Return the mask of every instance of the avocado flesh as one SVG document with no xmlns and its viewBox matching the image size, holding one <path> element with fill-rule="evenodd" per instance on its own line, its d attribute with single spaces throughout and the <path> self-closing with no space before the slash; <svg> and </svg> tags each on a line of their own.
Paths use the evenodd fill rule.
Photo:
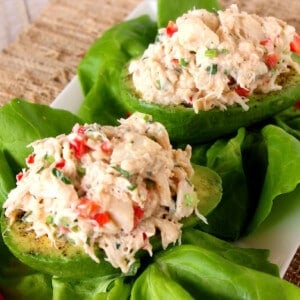
<svg viewBox="0 0 300 300">
<path fill-rule="evenodd" d="M 197 144 L 211 141 L 226 135 L 234 133 L 239 127 L 246 127 L 265 120 L 291 106 L 300 99 L 300 75 L 293 70 L 288 73 L 282 74 L 278 79 L 278 83 L 284 87 L 281 90 L 272 92 L 267 94 L 257 93 L 250 96 L 248 104 L 250 110 L 246 111 L 239 106 L 228 107 L 225 111 L 220 110 L 216 108 L 208 111 L 200 111 L 196 114 L 192 108 L 182 106 L 165 106 L 148 103 L 139 97 L 132 83 L 131 77 L 128 73 L 128 64 L 123 69 L 120 80 L 120 99 L 127 113 L 131 113 L 137 111 L 152 115 L 153 121 L 157 121 L 163 123 L 168 131 L 171 141 L 177 143 L 182 143 Z"/>
<path fill-rule="evenodd" d="M 8 226 L 8 219 L 2 213 L 1 220 L 1 229 L 4 242 L 16 258 L 33 269 L 46 273 L 60 277 L 74 279 L 81 279 L 89 277 L 112 276 L 112 277 L 120 275 L 121 271 L 113 267 L 111 264 L 104 260 L 104 253 L 100 250 L 96 253 L 100 260 L 100 264 L 93 260 L 79 247 L 77 247 L 70 243 L 62 240 L 56 240 L 55 247 L 47 236 L 42 236 L 37 238 L 33 230 L 29 230 L 31 224 L 29 223 L 22 222 L 21 218 L 19 219 L 10 226 Z"/>
</svg>

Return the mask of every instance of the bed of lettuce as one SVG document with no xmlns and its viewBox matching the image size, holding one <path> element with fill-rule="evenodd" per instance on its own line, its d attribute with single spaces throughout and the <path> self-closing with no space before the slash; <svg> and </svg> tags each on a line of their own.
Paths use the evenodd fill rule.
<svg viewBox="0 0 300 300">
<path fill-rule="evenodd" d="M 10 254 L 0 237 L 0 292 L 8 299 L 53 299 L 57 300 L 72 299 L 200 299 L 300 299 L 300 288 L 279 278 L 278 267 L 268 261 L 269 251 L 260 249 L 245 249 L 234 246 L 230 243 L 256 230 L 269 217 L 274 201 L 289 202 L 291 196 L 300 198 L 300 111 L 295 105 L 254 126 L 239 128 L 236 132 L 206 143 L 193 145 L 192 162 L 212 168 L 221 176 L 223 185 L 223 196 L 221 202 L 208 216 L 208 226 L 201 223 L 193 228 L 183 230 L 182 245 L 171 247 L 165 251 L 158 250 L 151 258 L 143 258 L 140 269 L 136 275 L 119 277 L 107 276 L 72 281 L 40 273 L 22 264 Z M 131 57 L 139 55 L 152 40 L 156 33 L 157 25 L 166 23 L 171 13 L 175 15 L 185 11 L 190 2 L 197 6 L 205 4 L 208 9 L 219 8 L 218 3 L 214 1 L 180 1 L 174 9 L 164 9 L 171 2 L 162 0 L 158 4 L 158 23 L 145 16 L 119 24 L 109 30 L 93 44 L 77 70 L 85 97 L 84 101 L 77 115 L 61 110 L 38 104 L 33 104 L 21 99 L 15 99 L 0 108 L 0 204 L 5 201 L 7 194 L 15 185 L 15 176 L 24 165 L 24 160 L 31 150 L 26 147 L 33 140 L 68 132 L 76 122 L 98 122 L 102 124 L 115 124 L 118 117 L 124 113 L 113 99 L 118 99 L 118 87 L 113 84 L 120 76 L 120 69 L 110 67 L 121 65 Z M 185 146 L 174 143 L 174 146 Z"/>
</svg>

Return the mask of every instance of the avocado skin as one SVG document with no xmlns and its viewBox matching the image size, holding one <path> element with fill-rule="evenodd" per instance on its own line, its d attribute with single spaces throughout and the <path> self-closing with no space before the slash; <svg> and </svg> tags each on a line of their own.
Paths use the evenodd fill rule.
<svg viewBox="0 0 300 300">
<path fill-rule="evenodd" d="M 78 247 L 76 247 L 70 243 L 61 241 L 57 241 L 56 247 L 53 246 L 48 238 L 45 235 L 37 239 L 33 231 L 26 231 L 29 227 L 29 223 L 25 223 L 20 219 L 19 219 L 9 227 L 8 224 L 8 220 L 2 212 L 1 219 L 1 230 L 4 242 L 15 257 L 28 266 L 35 270 L 62 278 L 66 278 L 75 280 L 94 277 L 108 276 L 111 277 L 119 276 L 121 273 L 120 269 L 115 268 L 108 262 L 104 260 L 104 253 L 100 249 L 96 255 L 100 258 L 100 263 L 98 263 L 93 260 Z"/>
<path fill-rule="evenodd" d="M 157 121 L 164 124 L 168 132 L 172 142 L 195 144 L 211 141 L 226 135 L 234 133 L 239 127 L 247 127 L 259 122 L 263 121 L 293 105 L 300 99 L 300 74 L 296 74 L 293 70 L 279 77 L 278 82 L 284 87 L 280 90 L 265 94 L 254 94 L 250 96 L 248 104 L 249 110 L 245 111 L 239 106 L 233 106 L 224 111 L 216 108 L 208 111 L 200 111 L 196 114 L 192 108 L 181 106 L 164 106 L 156 104 L 151 104 L 146 102 L 138 96 L 134 89 L 131 77 L 128 73 L 128 64 L 123 69 L 120 78 L 120 103 L 126 110 L 127 114 L 137 111 L 152 115 L 153 121 Z"/>
</svg>

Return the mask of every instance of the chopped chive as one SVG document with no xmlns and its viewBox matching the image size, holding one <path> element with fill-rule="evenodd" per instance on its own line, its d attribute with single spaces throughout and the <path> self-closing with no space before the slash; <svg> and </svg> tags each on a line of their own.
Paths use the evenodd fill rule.
<svg viewBox="0 0 300 300">
<path fill-rule="evenodd" d="M 44 161 L 48 163 L 48 164 L 52 164 L 55 160 L 53 156 L 52 155 L 48 155 L 47 152 L 44 156 Z"/>
<path fill-rule="evenodd" d="M 53 168 L 52 170 L 52 174 L 66 184 L 70 184 L 72 183 L 70 179 L 71 178 L 69 178 L 62 173 L 61 171 L 56 168 Z"/>
<path fill-rule="evenodd" d="M 206 68 L 206 70 L 208 73 L 213 75 L 217 73 L 218 69 L 218 65 L 216 64 L 212 64 Z"/>
<path fill-rule="evenodd" d="M 130 191 L 134 191 L 137 187 L 137 185 L 136 184 L 132 184 L 132 185 L 127 187 L 128 190 Z"/>
<path fill-rule="evenodd" d="M 156 80 L 156 87 L 158 90 L 162 90 L 162 85 L 160 80 Z"/>
<path fill-rule="evenodd" d="M 86 173 L 86 169 L 83 167 L 82 166 L 78 166 L 77 168 L 77 172 L 81 175 L 85 175 Z"/>
<path fill-rule="evenodd" d="M 115 166 L 112 168 L 119 172 L 122 176 L 126 178 L 130 177 L 130 173 L 127 171 L 123 169 L 119 166 Z"/>
<path fill-rule="evenodd" d="M 46 218 L 46 223 L 50 225 L 53 224 L 53 220 L 54 220 L 52 215 L 48 215 Z"/>
<path fill-rule="evenodd" d="M 182 67 L 186 67 L 188 65 L 188 61 L 183 58 L 180 58 L 179 63 L 180 66 Z"/>
</svg>

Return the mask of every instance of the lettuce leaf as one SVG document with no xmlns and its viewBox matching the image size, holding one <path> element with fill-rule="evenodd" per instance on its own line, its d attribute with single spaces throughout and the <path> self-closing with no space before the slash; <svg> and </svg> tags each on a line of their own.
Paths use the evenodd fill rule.
<svg viewBox="0 0 300 300">
<path fill-rule="evenodd" d="M 270 213 L 273 205 L 273 201 L 275 201 L 277 197 L 291 192 L 295 190 L 298 184 L 300 184 L 300 141 L 279 127 L 272 125 L 267 125 L 262 130 L 262 135 L 265 140 L 268 155 L 267 156 L 268 164 L 257 208 L 253 217 L 247 229 L 248 232 L 251 232 L 258 228 L 261 223 L 265 220 Z"/>
<path fill-rule="evenodd" d="M 170 20 L 175 21 L 177 17 L 181 16 L 184 13 L 193 8 L 201 8 L 206 9 L 209 11 L 215 11 L 220 9 L 221 7 L 217 0 L 199 0 L 179 1 L 157 0 L 158 11 L 157 16 L 157 20 L 158 28 L 166 27 Z"/>
</svg>

